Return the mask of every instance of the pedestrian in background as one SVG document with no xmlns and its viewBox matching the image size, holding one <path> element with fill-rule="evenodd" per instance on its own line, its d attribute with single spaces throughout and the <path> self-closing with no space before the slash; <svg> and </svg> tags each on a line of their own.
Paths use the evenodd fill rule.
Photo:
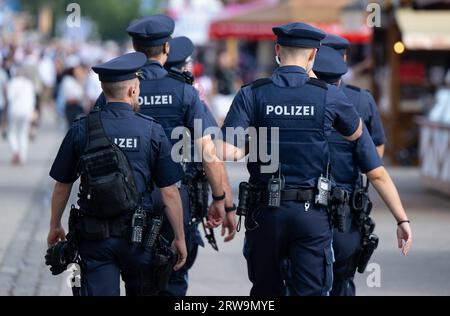
<svg viewBox="0 0 450 316">
<path fill-rule="evenodd" d="M 84 75 L 83 67 L 81 65 L 79 58 L 75 56 L 70 56 L 67 61 L 67 71 L 60 88 L 65 101 L 65 114 L 68 126 L 70 127 L 75 119 L 84 113 L 83 103 L 84 95 L 83 81 Z"/>
<path fill-rule="evenodd" d="M 8 133 L 8 137 L 9 143 L 13 152 L 12 164 L 19 165 L 26 162 L 28 152 L 29 134 L 31 123 L 35 110 L 36 94 L 33 82 L 26 77 L 24 68 L 19 68 L 16 73 L 7 86 L 8 114 L 8 124 L 9 128 Z"/>
</svg>

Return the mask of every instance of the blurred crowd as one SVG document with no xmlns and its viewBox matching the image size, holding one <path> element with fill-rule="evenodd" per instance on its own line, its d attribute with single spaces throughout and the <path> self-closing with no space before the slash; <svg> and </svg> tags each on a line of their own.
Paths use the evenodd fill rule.
<svg viewBox="0 0 450 316">
<path fill-rule="evenodd" d="M 29 141 L 36 137 L 43 108 L 49 108 L 56 111 L 61 126 L 68 127 L 79 116 L 89 112 L 101 92 L 101 86 L 97 76 L 91 69 L 93 65 L 103 62 L 121 54 L 133 50 L 130 45 L 120 46 L 115 42 L 88 42 L 78 43 L 67 41 L 63 39 L 55 39 L 50 42 L 30 41 L 19 45 L 14 43 L 0 43 L 0 60 L 1 64 L 0 73 L 0 131 L 9 144 L 13 153 L 12 160 L 12 165 L 21 165 L 27 161 Z M 224 119 L 236 92 L 242 83 L 238 70 L 231 61 L 229 54 L 225 51 L 218 53 L 214 66 L 206 66 L 203 55 L 197 53 L 192 61 L 190 69 L 196 79 L 194 84 L 203 100 L 211 109 L 220 123 Z"/>
<path fill-rule="evenodd" d="M 91 70 L 91 66 L 118 55 L 124 50 L 112 42 L 104 43 L 73 43 L 62 40 L 55 40 L 46 44 L 31 41 L 20 45 L 12 43 L 1 43 L 0 58 L 1 63 L 0 74 L 0 128 L 3 138 L 7 139 L 13 153 L 12 164 L 20 165 L 26 162 L 28 154 L 28 142 L 36 137 L 43 107 L 53 108 L 57 113 L 62 126 L 69 126 L 80 115 L 88 112 L 101 92 L 100 82 Z"/>
</svg>

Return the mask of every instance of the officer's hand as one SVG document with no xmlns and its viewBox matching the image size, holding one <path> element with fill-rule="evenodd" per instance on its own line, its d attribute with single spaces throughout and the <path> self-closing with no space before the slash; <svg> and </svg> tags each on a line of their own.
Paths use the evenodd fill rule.
<svg viewBox="0 0 450 316">
<path fill-rule="evenodd" d="M 409 223 L 405 222 L 398 226 L 397 230 L 398 248 L 402 249 L 403 256 L 407 254 L 410 248 L 412 241 L 412 233 L 411 228 Z"/>
<path fill-rule="evenodd" d="M 175 239 L 172 244 L 172 247 L 176 252 L 178 256 L 178 259 L 174 267 L 174 271 L 178 271 L 180 269 L 185 265 L 187 256 L 187 252 L 186 243 L 184 239 Z"/>
<path fill-rule="evenodd" d="M 208 219 L 206 225 L 207 228 L 212 228 L 210 229 L 216 228 L 221 225 L 225 217 L 225 205 L 224 201 L 213 201 L 213 202 L 209 208 L 208 213 Z"/>
<path fill-rule="evenodd" d="M 66 234 L 63 227 L 61 226 L 57 226 L 59 227 L 51 227 L 47 238 L 47 243 L 48 247 L 50 247 L 59 241 L 63 241 L 66 240 Z"/>
<path fill-rule="evenodd" d="M 236 212 L 230 212 L 228 213 L 227 213 L 223 223 L 222 226 L 221 237 L 225 236 L 226 230 L 228 230 L 228 234 L 223 241 L 228 242 L 232 240 L 233 240 L 236 234 L 237 224 L 236 216 Z"/>
</svg>

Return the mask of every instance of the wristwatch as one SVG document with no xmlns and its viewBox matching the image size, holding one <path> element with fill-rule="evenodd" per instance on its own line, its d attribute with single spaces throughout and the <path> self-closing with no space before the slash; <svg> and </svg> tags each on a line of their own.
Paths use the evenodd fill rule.
<svg viewBox="0 0 450 316">
<path fill-rule="evenodd" d="M 225 207 L 225 212 L 228 213 L 236 211 L 237 209 L 236 204 L 235 206 L 234 202 L 232 207 Z"/>
<path fill-rule="evenodd" d="M 226 194 L 224 191 L 223 195 L 219 196 L 214 196 L 214 194 L 212 194 L 212 197 L 214 201 L 221 201 L 225 200 L 226 196 Z"/>
</svg>

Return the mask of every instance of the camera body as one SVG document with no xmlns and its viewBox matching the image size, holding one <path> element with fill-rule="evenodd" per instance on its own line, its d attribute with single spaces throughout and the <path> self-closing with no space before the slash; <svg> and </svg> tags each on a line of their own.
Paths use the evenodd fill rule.
<svg viewBox="0 0 450 316">
<path fill-rule="evenodd" d="M 58 275 L 65 271 L 69 264 L 78 262 L 78 248 L 73 242 L 67 241 L 62 241 L 55 244 L 48 249 L 45 258 L 45 264 L 50 266 L 50 270 L 53 275 Z"/>
</svg>

